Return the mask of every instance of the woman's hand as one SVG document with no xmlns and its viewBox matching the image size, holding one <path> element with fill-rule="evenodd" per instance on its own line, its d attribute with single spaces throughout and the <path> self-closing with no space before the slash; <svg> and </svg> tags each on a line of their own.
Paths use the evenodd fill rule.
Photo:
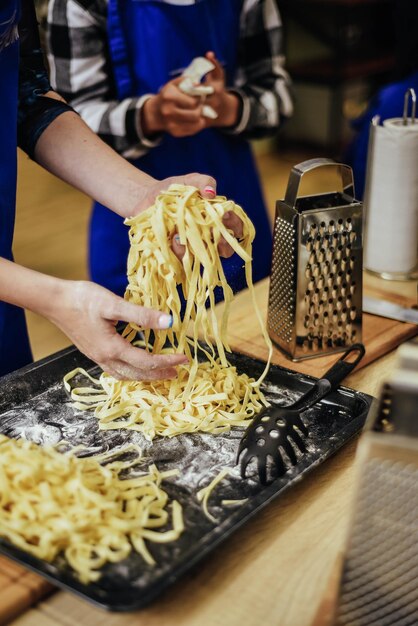
<svg viewBox="0 0 418 626">
<path fill-rule="evenodd" d="M 182 137 L 195 135 L 207 127 L 228 127 L 237 124 L 240 104 L 238 96 L 226 90 L 224 70 L 213 52 L 206 52 L 206 58 L 214 64 L 215 68 L 207 74 L 203 84 L 213 88 L 213 94 L 204 97 L 185 94 L 179 87 L 180 83 L 184 80 L 183 76 L 178 77 L 165 84 L 157 94 L 150 97 L 144 104 L 141 111 L 141 123 L 143 132 L 148 137 L 162 132 L 166 132 L 174 137 Z M 203 104 L 209 104 L 217 114 L 217 119 L 203 117 Z"/>
<path fill-rule="evenodd" d="M 170 177 L 154 183 L 145 188 L 144 196 L 139 203 L 135 214 L 150 207 L 154 202 L 157 195 L 162 191 L 166 190 L 172 184 L 178 184 L 195 186 L 199 189 L 203 197 L 213 199 L 216 195 L 216 182 L 212 177 L 203 175 L 197 173 L 193 173 L 178 177 Z M 243 225 L 241 220 L 233 211 L 229 211 L 224 215 L 223 220 L 224 225 L 234 233 L 235 237 L 241 238 L 243 234 Z M 229 258 L 234 252 L 232 248 L 222 236 L 218 244 L 219 255 L 225 258 Z M 181 245 L 176 234 L 174 234 L 172 240 L 172 248 L 176 255 L 181 261 L 185 252 L 185 246 Z"/>
<path fill-rule="evenodd" d="M 240 218 L 232 211 L 228 211 L 223 217 L 223 222 L 227 229 L 231 230 L 237 238 L 241 238 L 243 234 L 243 224 Z M 228 258 L 234 254 L 234 250 L 222 236 L 218 243 L 218 252 L 221 257 Z M 183 258 L 186 249 L 185 246 L 180 244 L 179 237 L 176 233 L 172 238 L 172 248 L 176 255 L 180 260 Z"/>
<path fill-rule="evenodd" d="M 136 206 L 133 214 L 135 215 L 147 209 L 153 205 L 158 194 L 168 189 L 171 184 L 186 185 L 194 186 L 198 189 L 203 197 L 210 199 L 216 197 L 216 182 L 214 178 L 210 176 L 197 173 L 191 173 L 181 176 L 172 176 L 159 181 L 155 180 L 144 186 L 141 191 L 141 196 Z"/>
<path fill-rule="evenodd" d="M 135 323 L 142 328 L 167 329 L 172 325 L 172 316 L 130 303 L 94 283 L 83 281 L 72 281 L 64 280 L 34 271 L 0 257 L 0 299 L 20 307 L 26 308 L 48 319 L 60 328 L 83 353 L 97 363 L 106 371 L 118 379 L 149 380 L 172 378 L 176 376 L 175 366 L 189 362 L 185 355 L 152 355 L 141 349 L 134 347 L 116 332 L 115 325 L 117 320 Z"/>
<path fill-rule="evenodd" d="M 205 104 L 210 105 L 217 114 L 217 118 L 213 119 L 209 118 L 205 118 L 206 127 L 230 127 L 236 125 L 238 121 L 239 109 L 240 108 L 239 97 L 234 93 L 227 91 L 226 87 L 224 70 L 213 52 L 206 52 L 206 58 L 214 64 L 215 68 L 206 75 L 203 85 L 213 87 L 213 93 L 205 98 Z"/>
<path fill-rule="evenodd" d="M 143 132 L 147 136 L 151 136 L 162 132 L 166 132 L 174 137 L 182 137 L 195 135 L 206 127 L 205 119 L 202 115 L 202 104 L 200 99 L 186 94 L 180 90 L 179 85 L 184 78 L 180 76 L 170 81 L 163 86 L 158 94 L 152 96 L 144 103 L 141 113 L 141 123 Z"/>
<path fill-rule="evenodd" d="M 153 355 L 142 349 L 133 346 L 116 332 L 115 325 L 116 320 L 134 323 L 143 328 L 166 329 L 172 325 L 172 316 L 130 303 L 94 283 L 83 281 L 61 281 L 59 298 L 54 299 L 54 304 L 43 314 L 59 327 L 84 354 L 97 363 L 105 371 L 118 379 L 141 380 L 152 380 L 174 378 L 176 374 L 175 366 L 189 362 L 185 355 Z"/>
</svg>

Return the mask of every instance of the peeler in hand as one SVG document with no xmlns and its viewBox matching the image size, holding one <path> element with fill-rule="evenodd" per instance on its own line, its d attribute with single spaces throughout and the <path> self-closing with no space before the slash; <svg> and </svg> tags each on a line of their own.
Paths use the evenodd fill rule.
<svg viewBox="0 0 418 626">
<path fill-rule="evenodd" d="M 283 475 L 290 465 L 295 465 L 298 461 L 297 450 L 302 454 L 306 452 L 304 437 L 309 437 L 309 430 L 302 420 L 301 414 L 319 402 L 332 391 L 336 390 L 344 378 L 354 369 L 365 354 L 365 347 L 359 343 L 351 346 L 342 356 L 307 392 L 291 405 L 285 406 L 270 406 L 260 412 L 246 430 L 240 442 L 236 461 L 241 463 L 241 477 L 246 478 L 247 467 L 252 460 L 256 459 L 260 482 L 265 485 L 273 481 L 267 477 L 268 473 L 276 478 Z M 347 360 L 355 353 L 357 357 L 352 361 Z"/>
</svg>

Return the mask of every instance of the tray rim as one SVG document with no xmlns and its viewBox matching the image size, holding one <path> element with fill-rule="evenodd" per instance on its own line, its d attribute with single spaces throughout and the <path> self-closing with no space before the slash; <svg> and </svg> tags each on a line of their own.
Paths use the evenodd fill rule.
<svg viewBox="0 0 418 626">
<path fill-rule="evenodd" d="M 338 432 L 344 432 L 346 436 L 333 450 L 323 454 L 312 462 L 308 463 L 304 458 L 298 464 L 298 468 L 303 469 L 290 480 L 279 478 L 253 496 L 251 500 L 229 514 L 226 519 L 201 536 L 201 540 L 196 545 L 200 548 L 190 555 L 188 550 L 176 564 L 176 569 L 151 583 L 146 589 L 138 589 L 138 597 L 129 604 L 101 600 L 96 593 L 94 596 L 87 592 L 94 590 L 94 585 L 84 585 L 75 578 L 67 576 L 65 572 L 58 578 L 44 570 L 49 564 L 17 548 L 5 540 L 0 538 L 0 553 L 48 580 L 55 586 L 72 593 L 98 607 L 113 612 L 132 612 L 145 607 L 205 558 L 249 520 L 275 500 L 286 493 L 295 484 L 299 483 L 318 466 L 330 458 L 360 432 L 370 411 L 376 400 L 373 396 L 342 385 L 332 394 L 341 392 L 354 397 L 364 403 L 360 413 Z M 0 378 L 0 403 L 2 382 L 9 383 L 18 378 L 52 364 L 53 362 L 72 355 L 82 360 L 85 364 L 77 366 L 91 369 L 99 367 L 84 355 L 74 346 L 70 346 L 23 367 Z M 306 374 L 272 363 L 272 367 L 300 383 L 315 381 L 316 377 Z M 266 362 L 242 352 L 231 351 L 239 358 L 249 359 L 261 366 Z M 48 387 L 43 390 L 39 390 L 34 397 L 44 392 Z M 0 404 L 0 417 L 3 410 Z M 17 405 L 23 401 L 19 399 Z M 276 487 L 283 482 L 282 486 Z"/>
</svg>

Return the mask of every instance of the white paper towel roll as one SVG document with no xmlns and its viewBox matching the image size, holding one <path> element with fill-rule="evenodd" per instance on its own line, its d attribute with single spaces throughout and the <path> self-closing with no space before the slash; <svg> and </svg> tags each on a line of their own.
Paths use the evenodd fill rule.
<svg viewBox="0 0 418 626">
<path fill-rule="evenodd" d="M 383 126 L 372 125 L 370 136 L 371 143 L 367 166 L 365 204 L 366 218 L 365 253 L 365 268 L 383 274 L 411 274 L 417 266 L 418 232 L 418 123 L 404 125 L 402 118 L 384 120 Z"/>
</svg>

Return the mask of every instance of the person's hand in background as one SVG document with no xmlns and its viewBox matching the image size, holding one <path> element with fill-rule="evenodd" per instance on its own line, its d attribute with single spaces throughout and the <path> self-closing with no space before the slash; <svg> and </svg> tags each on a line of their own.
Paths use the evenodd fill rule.
<svg viewBox="0 0 418 626">
<path fill-rule="evenodd" d="M 183 92 L 180 87 L 185 77 L 181 76 L 166 83 L 157 94 L 147 99 L 141 110 L 141 123 L 144 134 L 149 137 L 165 131 L 173 137 L 192 136 L 209 127 L 229 127 L 237 124 L 240 104 L 238 95 L 226 89 L 225 74 L 222 66 L 213 52 L 206 52 L 206 58 L 216 67 L 206 74 L 202 86 L 213 88 L 213 93 L 205 96 L 190 95 Z M 217 115 L 214 119 L 203 116 L 203 104 L 210 105 Z"/>
<path fill-rule="evenodd" d="M 240 107 L 239 96 L 233 92 L 229 92 L 226 87 L 225 74 L 222 66 L 215 56 L 214 52 L 211 51 L 206 53 L 206 58 L 214 64 L 215 68 L 206 74 L 203 85 L 213 87 L 213 94 L 207 96 L 204 103 L 208 105 L 217 113 L 217 119 L 205 118 L 206 127 L 230 127 L 237 124 Z"/>
<path fill-rule="evenodd" d="M 165 131 L 173 137 L 182 137 L 195 135 L 206 127 L 206 121 L 202 114 L 202 103 L 200 98 L 183 93 L 178 86 L 184 79 L 180 76 L 168 82 L 160 89 L 159 93 L 148 98 L 144 104 L 141 111 L 141 123 L 144 134 L 149 137 Z"/>
</svg>

